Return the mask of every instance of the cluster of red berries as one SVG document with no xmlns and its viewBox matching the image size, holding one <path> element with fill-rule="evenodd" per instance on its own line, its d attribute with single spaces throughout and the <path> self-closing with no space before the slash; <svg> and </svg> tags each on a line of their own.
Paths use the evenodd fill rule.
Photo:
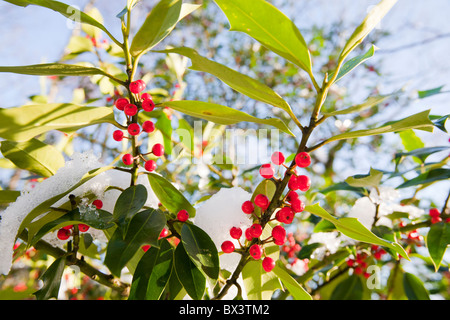
<svg viewBox="0 0 450 320">
<path fill-rule="evenodd" d="M 146 85 L 143 80 L 138 80 L 130 83 L 129 88 L 131 93 L 136 95 L 137 105 L 132 103 L 126 98 L 120 98 L 116 100 L 114 104 L 117 109 L 124 112 L 127 117 L 128 121 L 127 131 L 130 136 L 137 136 L 142 132 L 151 133 L 155 130 L 155 126 L 153 122 L 149 120 L 143 122 L 141 127 L 137 122 L 133 122 L 132 119 L 140 110 L 144 110 L 146 112 L 150 112 L 154 110 L 155 104 L 152 99 L 152 96 L 148 93 L 140 93 L 145 89 Z M 152 147 L 151 152 L 147 153 L 159 157 L 164 154 L 164 146 L 158 143 Z M 127 166 L 132 165 L 135 159 L 132 154 L 126 153 L 122 158 L 122 162 Z M 130 138 L 125 136 L 123 130 L 117 130 L 113 132 L 113 139 L 116 141 L 121 141 L 125 138 L 129 139 Z M 156 162 L 152 159 L 145 161 L 144 168 L 148 171 L 154 171 L 156 168 Z"/>
<path fill-rule="evenodd" d="M 257 194 L 252 202 L 250 199 L 242 204 L 242 211 L 246 214 L 253 214 L 255 223 L 244 231 L 238 227 L 233 227 L 230 231 L 230 236 L 234 239 L 239 240 L 244 232 L 245 238 L 249 243 L 257 238 L 257 242 L 251 245 L 247 250 L 253 259 L 258 260 L 264 256 L 262 263 L 263 268 L 266 272 L 270 272 L 275 266 L 275 262 L 272 258 L 265 255 L 263 245 L 269 242 L 273 242 L 277 245 L 282 245 L 287 241 L 285 228 L 281 225 L 275 226 L 272 230 L 271 236 L 264 240 L 260 239 L 263 231 L 263 226 L 259 223 L 261 218 L 255 212 L 255 208 L 259 207 L 263 215 L 270 205 L 270 202 L 267 196 L 263 194 Z M 286 196 L 282 206 L 275 214 L 275 220 L 286 225 L 292 223 L 296 213 L 303 211 L 305 207 L 304 203 L 300 200 L 296 190 L 307 191 L 311 184 L 309 178 L 303 175 L 297 175 L 295 170 L 289 181 L 288 186 L 290 190 Z M 297 166 L 304 168 L 310 165 L 311 159 L 308 153 L 303 152 L 296 155 L 295 162 Z M 262 177 L 266 179 L 273 179 L 275 171 L 271 163 L 262 165 L 259 171 Z M 271 158 L 272 162 L 276 165 L 284 165 L 285 157 L 281 152 L 274 152 Z M 224 253 L 230 253 L 235 251 L 235 247 L 232 241 L 227 240 L 223 242 L 221 248 Z"/>
<path fill-rule="evenodd" d="M 431 208 L 429 211 L 429 215 L 431 218 L 431 223 L 434 224 L 442 221 L 441 215 L 440 211 L 436 208 Z M 450 218 L 446 218 L 446 223 L 450 223 Z"/>
<path fill-rule="evenodd" d="M 367 261 L 370 256 L 367 252 L 361 252 L 356 254 L 356 258 L 354 259 L 347 259 L 346 264 L 351 268 L 353 268 L 355 274 L 359 275 L 363 275 L 365 278 L 369 278 L 371 274 L 367 272 L 367 269 L 368 265 Z M 379 260 L 387 253 L 384 249 L 376 245 L 372 245 L 370 249 L 371 255 L 374 259 Z"/>
<path fill-rule="evenodd" d="M 301 249 L 301 248 L 300 244 L 297 243 L 293 234 L 294 233 L 289 233 L 287 236 L 287 243 L 283 244 L 282 248 L 281 248 L 283 252 L 284 252 L 287 254 L 288 258 L 294 258 L 296 255 Z"/>
<path fill-rule="evenodd" d="M 72 234 L 73 226 L 74 225 L 70 225 L 62 227 L 58 230 L 57 234 L 57 238 L 61 240 L 65 240 L 69 239 Z M 77 224 L 79 232 L 86 232 L 88 231 L 90 227 L 88 225 L 84 224 Z M 96 207 L 97 209 L 101 209 L 103 207 L 103 203 L 101 200 L 97 199 L 92 202 L 92 205 Z"/>
</svg>

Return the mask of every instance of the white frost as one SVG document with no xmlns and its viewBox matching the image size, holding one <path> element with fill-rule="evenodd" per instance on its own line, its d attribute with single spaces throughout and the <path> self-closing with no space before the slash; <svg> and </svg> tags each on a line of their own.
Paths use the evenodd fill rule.
<svg viewBox="0 0 450 320">
<path fill-rule="evenodd" d="M 407 205 L 403 206 L 395 202 L 400 198 L 400 193 L 392 187 L 379 187 L 377 191 L 374 187 L 371 191 L 369 197 L 363 197 L 357 200 L 347 216 L 350 217 L 357 218 L 365 226 L 369 229 L 371 229 L 375 220 L 376 210 L 376 206 L 378 205 L 377 221 L 376 226 L 384 225 L 382 226 L 392 227 L 392 221 L 388 218 L 386 216 L 394 212 L 403 212 L 408 213 L 409 217 L 413 219 L 419 217 L 424 214 L 424 210 L 411 205 Z"/>
<path fill-rule="evenodd" d="M 237 249 L 239 246 L 238 241 L 231 238 L 229 232 L 232 227 L 240 227 L 244 233 L 246 228 L 252 225 L 252 221 L 247 214 L 243 213 L 241 207 L 243 202 L 251 199 L 251 194 L 238 187 L 232 188 L 224 188 L 219 191 L 201 204 L 197 209 L 194 224 L 206 232 L 210 237 L 216 246 L 219 252 L 221 251 L 221 245 L 224 241 L 229 240 L 233 242 Z M 233 272 L 240 259 L 240 254 L 236 253 L 220 255 L 220 268 Z"/>
<path fill-rule="evenodd" d="M 324 245 L 314 250 L 310 257 L 313 259 L 322 260 L 326 254 L 333 254 L 337 252 L 341 243 L 341 238 L 339 235 L 339 233 L 334 231 L 335 232 L 323 232 L 313 233 L 309 240 L 307 244 L 320 243 Z"/>
<path fill-rule="evenodd" d="M 11 267 L 14 243 L 19 227 L 26 216 L 36 207 L 43 202 L 68 190 L 78 183 L 85 174 L 94 169 L 104 166 L 92 152 L 87 152 L 83 153 L 74 153 L 71 160 L 67 161 L 64 167 L 60 168 L 54 175 L 37 184 L 31 189 L 24 189 L 18 199 L 4 210 L 0 215 L 0 274 L 8 274 Z M 128 187 L 130 183 L 130 176 L 128 173 L 116 170 L 109 170 L 100 174 L 74 190 L 70 193 L 80 197 L 88 193 L 92 193 L 99 199 L 103 201 L 104 205 L 102 209 L 111 212 L 120 193 L 118 190 L 113 190 L 105 191 L 108 186 L 115 186 L 124 189 Z M 144 185 L 148 191 L 148 197 L 146 205 L 150 207 L 157 208 L 159 202 L 151 188 L 146 175 L 140 175 L 137 182 Z M 67 201 L 67 196 L 52 205 L 56 207 Z M 62 244 L 65 242 L 57 240 L 56 243 Z M 47 236 L 47 240 L 52 236 Z"/>
</svg>

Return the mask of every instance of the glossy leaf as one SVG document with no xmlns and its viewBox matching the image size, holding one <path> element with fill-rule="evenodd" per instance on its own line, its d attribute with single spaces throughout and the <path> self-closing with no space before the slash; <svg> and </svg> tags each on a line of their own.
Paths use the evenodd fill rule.
<svg viewBox="0 0 450 320">
<path fill-rule="evenodd" d="M 55 148 L 36 139 L 30 139 L 32 140 L 22 142 L 8 141 L 2 141 L 0 149 L 4 157 L 8 159 L 12 162 L 19 168 L 35 173 L 44 177 L 49 177 L 55 174 L 58 169 L 64 166 L 65 163 L 63 155 Z"/>
<path fill-rule="evenodd" d="M 246 33 L 267 48 L 295 64 L 304 70 L 311 74 L 311 57 L 306 42 L 295 24 L 283 13 L 274 6 L 268 2 L 263 0 L 242 1 L 236 0 L 215 0 L 215 1 L 228 18 L 231 27 L 229 31 L 238 31 Z"/>
<path fill-rule="evenodd" d="M 403 248 L 399 244 L 395 242 L 389 242 L 385 240 L 378 237 L 374 234 L 362 224 L 361 224 L 357 218 L 347 218 L 347 217 L 338 219 L 334 217 L 330 214 L 317 203 L 313 205 L 309 205 L 305 207 L 305 211 L 309 212 L 320 217 L 329 221 L 335 225 L 338 231 L 351 238 L 355 240 L 368 243 L 377 245 L 384 246 L 393 250 L 399 254 L 404 258 L 409 259 L 407 254 Z"/>
<path fill-rule="evenodd" d="M 401 137 L 402 144 L 407 152 L 410 152 L 414 150 L 421 149 L 425 147 L 425 143 L 418 137 L 414 131 L 415 130 L 409 129 L 411 130 L 406 130 L 399 133 L 400 139 Z M 396 153 L 396 157 L 397 159 L 397 155 Z"/>
<path fill-rule="evenodd" d="M 377 25 L 382 19 L 390 10 L 398 0 L 381 0 L 377 5 L 372 8 L 364 20 L 355 30 L 348 40 L 340 54 L 339 61 L 343 61 L 365 38 Z"/>
<path fill-rule="evenodd" d="M 181 241 L 184 248 L 191 260 L 197 267 L 207 278 L 210 281 L 211 287 L 214 287 L 219 275 L 220 268 L 219 267 L 219 258 L 216 246 L 207 233 L 197 226 L 185 223 L 181 229 Z"/>
<path fill-rule="evenodd" d="M 409 300 L 430 300 L 429 294 L 425 288 L 423 282 L 416 276 L 410 273 L 405 272 L 403 275 L 403 284 L 405 293 Z"/>
<path fill-rule="evenodd" d="M 195 216 L 195 209 L 183 195 L 173 184 L 168 181 L 163 177 L 157 174 L 149 173 L 148 177 L 151 187 L 153 191 L 160 201 L 164 207 L 165 207 L 171 212 L 176 214 L 181 210 L 187 210 L 191 218 Z"/>
<path fill-rule="evenodd" d="M 371 168 L 369 174 L 365 175 L 354 175 L 356 176 L 349 177 L 344 181 L 351 186 L 356 187 L 377 187 L 380 183 L 383 176 L 383 172 Z"/>
<path fill-rule="evenodd" d="M 114 207 L 113 216 L 116 221 L 121 228 L 123 228 L 123 233 L 126 234 L 127 232 L 128 224 L 138 211 L 142 209 L 147 200 L 147 190 L 145 186 L 138 184 L 129 187 L 122 192 L 119 196 Z"/>
<path fill-rule="evenodd" d="M 439 222 L 431 225 L 426 238 L 426 243 L 430 257 L 435 267 L 436 272 L 440 266 L 447 248 L 450 244 L 450 223 L 443 222 Z"/>
<path fill-rule="evenodd" d="M 27 105 L 20 107 L 0 109 L 0 137 L 7 140 L 18 141 L 26 141 L 38 135 L 52 130 L 73 131 L 88 126 L 103 123 L 110 123 L 115 124 L 114 114 L 112 108 L 104 107 L 88 107 L 71 104 L 58 103 L 53 104 L 31 105 Z"/>
<path fill-rule="evenodd" d="M 58 298 L 58 293 L 60 288 L 61 278 L 63 274 L 65 266 L 65 258 L 62 257 L 55 260 L 48 268 L 40 278 L 43 282 L 43 286 L 37 291 L 34 294 L 38 300 L 48 300 L 51 298 Z"/>
<path fill-rule="evenodd" d="M 235 90 L 251 98 L 268 104 L 282 109 L 292 115 L 292 109 L 286 101 L 282 99 L 280 95 L 275 92 L 269 87 L 262 83 L 250 77 L 218 63 L 199 55 L 197 51 L 193 49 L 185 47 L 163 50 L 158 52 L 166 53 L 176 53 L 188 57 L 193 62 L 189 69 L 209 73 L 215 76 Z"/>
<path fill-rule="evenodd" d="M 124 235 L 121 228 L 117 227 L 108 243 L 105 259 L 105 264 L 115 276 L 120 276 L 121 271 L 127 263 L 144 244 L 148 244 L 159 247 L 158 238 L 166 223 L 166 219 L 164 214 L 158 210 L 149 209 L 137 213 L 130 222 L 126 234 Z"/>
<path fill-rule="evenodd" d="M 353 274 L 346 279 L 340 282 L 335 288 L 330 298 L 332 300 L 362 300 L 364 292 L 364 285 L 360 276 Z"/>
<path fill-rule="evenodd" d="M 448 114 L 444 116 L 438 116 L 430 115 L 430 118 L 433 122 L 436 127 L 445 133 L 448 133 L 446 127 L 446 122 L 447 120 L 450 116 L 450 114 Z"/>
<path fill-rule="evenodd" d="M 169 35 L 179 21 L 199 7 L 199 5 L 194 5 L 182 4 L 182 0 L 160 0 L 152 10 L 134 37 L 130 47 L 130 51 L 133 56 L 137 56 L 151 49 Z"/>
<path fill-rule="evenodd" d="M 450 169 L 442 168 L 437 168 L 439 169 L 434 169 L 426 172 L 414 178 L 408 180 L 403 183 L 396 188 L 398 189 L 405 188 L 419 185 L 430 184 L 438 181 L 450 179 Z"/>
<path fill-rule="evenodd" d="M 364 54 L 353 58 L 347 61 L 340 69 L 337 77 L 334 82 L 335 83 L 345 76 L 347 74 L 357 67 L 359 65 L 372 57 L 377 49 L 378 49 L 376 46 L 372 45 L 368 51 Z M 332 73 L 329 77 L 329 79 L 333 77 Z"/>
<path fill-rule="evenodd" d="M 428 147 L 415 149 L 411 151 L 407 152 L 400 152 L 395 154 L 395 159 L 398 159 L 410 156 L 416 157 L 421 160 L 422 163 L 425 163 L 426 158 L 432 154 L 439 152 L 448 150 L 450 147 L 446 146 L 438 146 L 434 147 Z"/>
<path fill-rule="evenodd" d="M 277 128 L 284 132 L 293 136 L 293 134 L 289 129 L 284 122 L 279 119 L 274 118 L 260 119 L 238 110 L 225 106 L 207 102 L 183 100 L 184 101 L 172 101 L 164 102 L 163 105 L 169 107 L 193 117 L 210 121 L 218 124 L 229 125 L 241 122 L 250 122 L 269 125 Z"/>
<path fill-rule="evenodd" d="M 428 116 L 429 114 L 429 110 L 421 112 L 398 121 L 390 122 L 382 126 L 377 128 L 360 130 L 348 132 L 336 135 L 326 140 L 324 143 L 346 139 L 353 139 L 365 136 L 377 135 L 382 134 L 401 131 L 411 129 L 418 129 L 431 132 L 433 131 L 434 125 L 430 120 Z"/>
<path fill-rule="evenodd" d="M 102 70 L 94 67 L 87 67 L 79 65 L 64 64 L 58 63 L 49 63 L 45 64 L 41 64 L 21 66 L 0 66 L 0 72 L 12 73 L 28 75 L 45 76 L 80 76 L 103 75 L 107 76 L 109 75 Z"/>
<path fill-rule="evenodd" d="M 273 270 L 271 272 L 267 272 L 263 269 L 261 260 L 255 261 L 257 260 L 250 259 L 244 267 L 242 271 L 242 276 L 246 292 L 249 300 L 270 300 L 272 296 L 274 291 L 282 288 L 281 284 L 280 279 Z"/>
<path fill-rule="evenodd" d="M 311 296 L 283 267 L 280 266 L 280 264 L 276 264 L 275 268 L 272 270 L 275 275 L 280 279 L 282 283 L 286 288 L 295 300 L 312 300 Z"/>
<path fill-rule="evenodd" d="M 196 266 L 192 261 L 186 252 L 183 245 L 178 245 L 175 250 L 174 257 L 174 263 L 177 276 L 187 293 L 192 299 L 197 300 L 202 299 L 206 289 L 206 278 L 204 275 Z"/>
<path fill-rule="evenodd" d="M 363 188 L 355 187 L 351 186 L 345 182 L 340 182 L 342 183 L 337 183 L 331 186 L 326 188 L 319 191 L 320 192 L 324 194 L 331 192 L 343 190 L 344 191 L 352 191 L 362 195 L 363 194 L 365 189 Z"/>
<path fill-rule="evenodd" d="M 318 248 L 324 246 L 324 244 L 323 243 L 315 242 L 317 243 L 313 243 L 302 246 L 301 250 L 297 253 L 297 258 L 302 259 L 310 259 L 312 253 Z M 314 229 L 314 232 L 325 232 L 330 229 L 329 225 L 326 229 L 318 230 Z M 334 225 L 332 225 L 334 230 L 335 230 Z M 328 221 L 326 220 L 321 220 L 324 221 Z"/>
<path fill-rule="evenodd" d="M 419 91 L 417 92 L 418 94 L 419 99 L 422 99 L 431 96 L 441 93 L 442 90 L 444 86 L 445 85 L 441 86 L 431 89 Z"/>
<path fill-rule="evenodd" d="M 155 127 L 162 133 L 164 149 L 166 154 L 172 154 L 172 144 L 173 146 L 172 137 L 173 129 L 171 121 L 165 112 L 162 112 L 155 123 Z"/>
<path fill-rule="evenodd" d="M 130 290 L 129 300 L 158 300 L 166 287 L 172 272 L 174 255 L 174 249 L 166 239 L 162 239 L 160 242 L 159 248 L 151 247 L 141 258 L 133 275 L 133 278 Z"/>
<path fill-rule="evenodd" d="M 327 117 L 334 116 L 350 114 L 360 112 L 366 110 L 375 106 L 381 103 L 392 96 L 393 95 L 382 95 L 380 96 L 376 96 L 370 97 L 364 102 L 358 105 L 353 106 L 345 109 L 329 112 L 322 112 L 323 115 Z"/>
<path fill-rule="evenodd" d="M 21 195 L 21 193 L 20 191 L 8 190 L 0 190 L 0 204 L 4 204 L 8 203 L 15 202 L 17 198 Z"/>
</svg>

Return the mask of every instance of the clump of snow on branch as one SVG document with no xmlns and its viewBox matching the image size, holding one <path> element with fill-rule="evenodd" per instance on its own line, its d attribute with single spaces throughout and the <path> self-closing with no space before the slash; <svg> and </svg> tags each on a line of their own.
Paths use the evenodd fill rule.
<svg viewBox="0 0 450 320">
<path fill-rule="evenodd" d="M 309 239 L 308 244 L 319 243 L 323 245 L 315 249 L 311 255 L 312 259 L 322 260 L 327 254 L 332 254 L 336 253 L 340 246 L 342 239 L 338 232 L 334 231 L 335 232 L 321 232 L 313 233 Z"/>
<path fill-rule="evenodd" d="M 232 188 L 223 188 L 204 202 L 197 208 L 194 223 L 208 234 L 216 246 L 219 252 L 221 251 L 221 245 L 224 241 L 229 240 L 233 242 L 236 248 L 239 248 L 238 241 L 231 238 L 229 232 L 232 227 L 240 227 L 242 231 L 251 226 L 252 221 L 247 214 L 243 213 L 241 207 L 243 202 L 251 199 L 251 194 L 238 187 Z M 220 268 L 233 272 L 239 261 L 241 256 L 237 253 L 231 253 L 229 254 L 224 254 L 220 256 Z"/>
<path fill-rule="evenodd" d="M 86 174 L 90 171 L 104 166 L 99 160 L 99 158 L 90 151 L 83 153 L 74 153 L 71 160 L 67 161 L 64 167 L 60 168 L 53 176 L 37 184 L 32 188 L 24 189 L 16 201 L 0 213 L 0 274 L 8 274 L 12 264 L 13 248 L 17 233 L 22 222 L 28 214 L 36 207 L 45 201 L 55 196 L 59 195 L 75 186 L 82 178 Z M 83 210 L 83 206 L 89 205 L 83 196 L 89 193 L 103 201 L 104 205 L 102 209 L 107 211 L 112 212 L 117 198 L 120 194 L 120 190 L 106 190 L 110 185 L 124 189 L 128 187 L 130 182 L 130 175 L 126 172 L 115 170 L 108 170 L 98 175 L 69 193 L 81 198 L 80 210 Z M 158 207 L 158 200 L 151 189 L 150 185 L 146 176 L 140 175 L 137 182 L 144 185 L 148 191 L 148 199 L 145 205 L 154 208 Z M 60 245 L 65 242 L 57 239 L 55 233 L 44 236 L 44 239 Z M 57 207 L 68 201 L 67 197 L 64 197 L 51 206 Z"/>
<path fill-rule="evenodd" d="M 351 209 L 347 216 L 348 217 L 358 218 L 358 219 L 363 225 L 369 229 L 371 229 L 374 224 L 377 226 L 383 226 L 392 227 L 392 221 L 387 216 L 394 212 L 402 212 L 407 213 L 411 219 L 417 218 L 424 214 L 424 210 L 412 205 L 401 205 L 395 202 L 400 199 L 400 193 L 395 189 L 391 187 L 379 187 L 378 189 L 372 188 L 369 196 L 359 198 Z"/>
</svg>

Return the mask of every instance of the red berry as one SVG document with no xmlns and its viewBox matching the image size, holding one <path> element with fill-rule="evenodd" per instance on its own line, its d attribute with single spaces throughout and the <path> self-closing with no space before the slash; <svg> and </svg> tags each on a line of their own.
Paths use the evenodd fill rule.
<svg viewBox="0 0 450 320">
<path fill-rule="evenodd" d="M 231 241 L 227 240 L 222 243 L 221 248 L 224 253 L 230 253 L 234 251 L 235 250 L 235 246 L 234 245 Z"/>
<path fill-rule="evenodd" d="M 98 209 L 101 209 L 103 206 L 103 202 L 101 200 L 97 199 L 95 200 L 94 200 L 92 204 Z"/>
<path fill-rule="evenodd" d="M 140 132 L 140 126 L 136 123 L 132 123 L 128 126 L 128 130 L 127 128 L 129 134 L 133 136 L 138 135 Z"/>
<path fill-rule="evenodd" d="M 156 156 L 159 157 L 163 155 L 164 153 L 164 148 L 162 144 L 157 143 L 157 144 L 154 145 L 152 149 L 152 153 Z"/>
<path fill-rule="evenodd" d="M 285 157 L 284 157 L 283 153 L 279 152 L 274 152 L 271 157 L 271 161 L 275 164 L 277 165 L 281 165 L 285 161 Z"/>
<path fill-rule="evenodd" d="M 302 153 L 297 154 L 295 158 L 295 160 L 296 164 L 300 167 L 308 167 L 311 163 L 311 159 L 309 154 L 305 152 L 300 152 Z"/>
<path fill-rule="evenodd" d="M 125 106 L 129 104 L 129 100 L 125 98 L 120 98 L 115 101 L 115 105 L 117 109 L 123 111 L 125 107 Z"/>
<path fill-rule="evenodd" d="M 62 228 L 58 230 L 57 234 L 57 238 L 61 240 L 67 240 L 70 236 L 71 234 L 70 230 L 69 230 Z"/>
<path fill-rule="evenodd" d="M 73 225 L 70 225 L 62 227 L 62 229 L 71 230 L 73 227 Z"/>
<path fill-rule="evenodd" d="M 363 268 L 359 266 L 354 269 L 355 274 L 360 275 L 364 272 Z"/>
<path fill-rule="evenodd" d="M 297 181 L 299 189 L 304 192 L 308 190 L 309 190 L 310 186 L 311 186 L 311 182 L 309 177 L 304 175 L 300 175 L 297 177 Z"/>
<path fill-rule="evenodd" d="M 266 179 L 271 179 L 274 175 L 274 170 L 271 164 L 263 164 L 260 168 L 259 172 L 262 177 Z"/>
<path fill-rule="evenodd" d="M 123 131 L 119 130 L 115 130 L 113 133 L 113 139 L 116 141 L 122 141 L 123 139 L 124 134 Z"/>
<path fill-rule="evenodd" d="M 255 238 L 259 238 L 261 235 L 263 230 L 261 225 L 256 223 L 250 227 L 251 233 L 251 235 Z"/>
<path fill-rule="evenodd" d="M 155 107 L 155 104 L 152 99 L 147 99 L 142 102 L 142 107 L 144 111 L 149 112 L 153 111 Z"/>
<path fill-rule="evenodd" d="M 150 249 L 151 246 L 149 245 L 144 245 L 141 247 L 144 252 L 145 252 L 149 251 L 147 250 Z"/>
<path fill-rule="evenodd" d="M 260 245 L 256 244 L 254 244 L 249 248 L 249 252 L 252 257 L 256 260 L 259 260 L 261 258 L 262 254 L 262 249 Z"/>
<path fill-rule="evenodd" d="M 262 194 L 257 194 L 254 200 L 255 205 L 256 205 L 261 208 L 265 210 L 268 206 L 269 204 L 269 200 L 267 196 Z"/>
<path fill-rule="evenodd" d="M 432 217 L 439 217 L 440 215 L 440 213 L 438 209 L 434 208 L 433 208 L 429 210 L 429 215 Z"/>
<path fill-rule="evenodd" d="M 289 180 L 288 183 L 288 187 L 289 189 L 294 191 L 299 189 L 299 184 L 297 180 L 297 176 L 296 175 L 292 175 Z"/>
<path fill-rule="evenodd" d="M 84 224 L 80 224 L 79 223 L 78 228 L 80 232 L 84 232 L 88 231 L 90 227 L 88 225 Z"/>
<path fill-rule="evenodd" d="M 184 210 L 180 210 L 177 215 L 177 219 L 182 222 L 184 222 L 188 220 L 189 216 L 189 215 L 187 211 L 183 209 Z"/>
<path fill-rule="evenodd" d="M 155 130 L 155 126 L 153 122 L 148 120 L 148 121 L 143 122 L 142 127 L 143 131 L 144 131 L 148 133 L 150 133 L 154 131 Z"/>
<path fill-rule="evenodd" d="M 128 116 L 133 116 L 137 114 L 138 110 L 137 106 L 133 104 L 129 104 L 124 107 L 124 113 Z"/>
<path fill-rule="evenodd" d="M 292 210 L 296 213 L 304 211 L 305 207 L 305 205 L 299 198 L 295 199 L 290 202 Z"/>
<path fill-rule="evenodd" d="M 373 255 L 376 260 L 380 260 L 382 256 L 383 255 L 381 251 L 376 251 Z"/>
<path fill-rule="evenodd" d="M 272 230 L 272 235 L 275 240 L 283 240 L 283 244 L 286 238 L 286 231 L 284 227 L 280 225 L 276 225 Z"/>
<path fill-rule="evenodd" d="M 286 238 L 282 239 L 274 239 L 274 243 L 277 245 L 281 245 L 280 246 L 284 244 L 286 242 Z"/>
<path fill-rule="evenodd" d="M 133 156 L 130 154 L 125 154 L 122 158 L 123 163 L 126 165 L 131 165 L 133 162 Z"/>
<path fill-rule="evenodd" d="M 290 191 L 289 191 L 286 197 L 286 199 L 288 202 L 292 202 L 293 200 L 298 199 L 299 196 L 298 193 L 292 190 Z"/>
<path fill-rule="evenodd" d="M 252 230 L 249 228 L 248 227 L 245 231 L 244 235 L 245 235 L 246 240 L 251 241 L 253 239 Z"/>
<path fill-rule="evenodd" d="M 159 236 L 161 238 L 167 237 L 169 234 L 169 233 L 168 229 L 164 228 L 163 228 Z"/>
<path fill-rule="evenodd" d="M 152 96 L 148 93 L 144 93 L 142 94 L 141 95 L 141 99 L 144 100 L 152 99 Z"/>
<path fill-rule="evenodd" d="M 442 221 L 442 218 L 438 216 L 439 217 L 432 217 L 431 219 L 431 223 L 433 224 L 438 223 Z"/>
<path fill-rule="evenodd" d="M 347 266 L 352 267 L 354 266 L 355 262 L 356 261 L 352 259 L 348 259 L 346 262 Z"/>
<path fill-rule="evenodd" d="M 291 207 L 282 207 L 276 214 L 276 220 L 282 223 L 290 224 L 293 221 L 295 214 Z"/>
<path fill-rule="evenodd" d="M 137 80 L 135 81 L 130 83 L 129 88 L 132 93 L 137 94 L 141 92 L 145 89 L 146 85 L 144 81 L 142 80 Z"/>
<path fill-rule="evenodd" d="M 234 239 L 240 239 L 242 235 L 242 230 L 238 227 L 232 227 L 230 230 L 230 236 Z"/>
<path fill-rule="evenodd" d="M 254 206 L 253 202 L 248 200 L 249 201 L 245 201 L 242 205 L 242 211 L 247 214 L 252 214 L 254 211 Z"/>
<path fill-rule="evenodd" d="M 262 262 L 263 269 L 267 272 L 270 272 L 275 266 L 275 262 L 272 258 L 268 257 L 265 257 Z"/>
<path fill-rule="evenodd" d="M 145 170 L 146 170 L 150 172 L 154 171 L 156 168 L 156 162 L 153 160 L 150 160 L 146 161 L 144 166 Z"/>
</svg>

